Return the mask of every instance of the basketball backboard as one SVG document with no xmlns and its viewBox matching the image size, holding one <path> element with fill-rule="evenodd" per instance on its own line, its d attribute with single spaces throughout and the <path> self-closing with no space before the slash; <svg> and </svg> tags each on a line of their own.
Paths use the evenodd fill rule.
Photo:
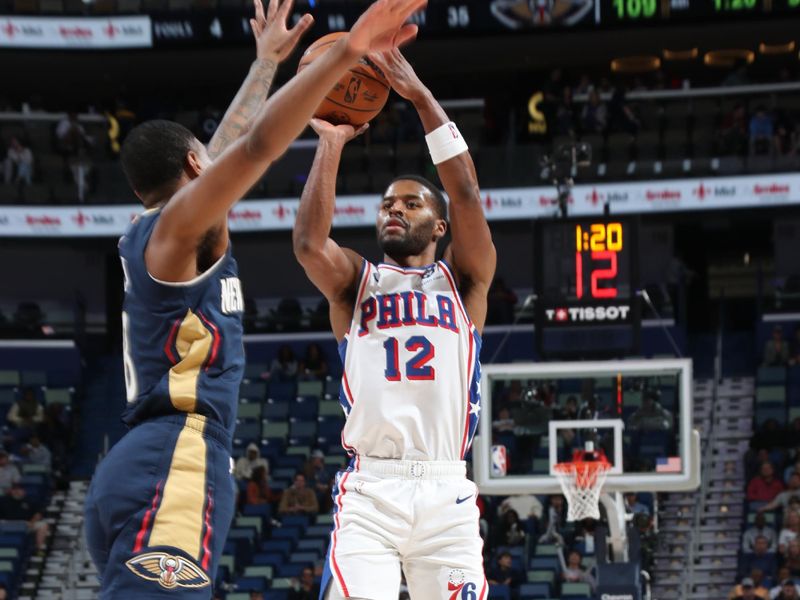
<svg viewBox="0 0 800 600">
<path fill-rule="evenodd" d="M 590 441 L 603 450 L 612 466 L 603 488 L 605 492 L 675 491 L 698 488 L 700 475 L 699 435 L 692 428 L 692 363 L 686 359 L 542 363 L 520 363 L 483 366 L 482 371 L 482 418 L 473 449 L 474 479 L 484 494 L 557 494 L 561 492 L 557 479 L 553 475 L 553 464 L 570 460 L 573 450 Z"/>
</svg>

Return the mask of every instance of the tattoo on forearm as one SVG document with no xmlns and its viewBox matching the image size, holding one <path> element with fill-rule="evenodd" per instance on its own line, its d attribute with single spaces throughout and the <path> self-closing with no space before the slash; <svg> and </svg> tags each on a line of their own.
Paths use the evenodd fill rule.
<svg viewBox="0 0 800 600">
<path fill-rule="evenodd" d="M 277 62 L 270 60 L 256 60 L 253 64 L 248 75 L 227 111 L 208 146 L 208 152 L 212 159 L 216 158 L 232 143 L 248 130 L 251 121 L 267 97 L 277 69 Z"/>
</svg>

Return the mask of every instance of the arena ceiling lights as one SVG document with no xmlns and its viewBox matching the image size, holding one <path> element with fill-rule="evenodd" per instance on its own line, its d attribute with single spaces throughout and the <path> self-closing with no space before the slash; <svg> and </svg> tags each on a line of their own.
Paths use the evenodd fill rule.
<svg viewBox="0 0 800 600">
<path fill-rule="evenodd" d="M 738 63 L 743 61 L 749 64 L 753 63 L 755 59 L 755 54 L 752 50 L 746 49 L 728 49 L 710 50 L 704 56 L 704 64 L 709 67 L 726 68 L 734 67 Z"/>
<path fill-rule="evenodd" d="M 629 73 L 634 74 L 651 72 L 659 69 L 661 65 L 661 60 L 658 56 L 644 55 L 639 56 L 633 56 L 616 58 L 611 61 L 611 71 L 617 73 Z"/>
<path fill-rule="evenodd" d="M 681 50 L 677 50 L 663 49 L 662 54 L 664 61 L 687 61 L 696 59 L 699 55 L 699 51 L 697 47 L 693 47 L 693 48 Z"/>
<path fill-rule="evenodd" d="M 768 44 L 763 42 L 759 44 L 759 53 L 763 55 L 776 55 L 789 54 L 794 52 L 796 48 L 796 44 L 793 40 L 788 42 L 777 44 Z"/>
</svg>

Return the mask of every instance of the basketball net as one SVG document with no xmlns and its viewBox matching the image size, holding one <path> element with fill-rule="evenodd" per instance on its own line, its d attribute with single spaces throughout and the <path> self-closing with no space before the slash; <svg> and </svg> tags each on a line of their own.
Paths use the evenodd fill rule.
<svg viewBox="0 0 800 600">
<path fill-rule="evenodd" d="M 558 463 L 554 465 L 554 472 L 559 482 L 568 504 L 567 521 L 577 521 L 587 518 L 600 519 L 599 503 L 601 491 L 611 466 L 602 450 L 593 450 L 591 443 L 587 443 L 587 450 L 573 450 L 573 462 Z"/>
</svg>

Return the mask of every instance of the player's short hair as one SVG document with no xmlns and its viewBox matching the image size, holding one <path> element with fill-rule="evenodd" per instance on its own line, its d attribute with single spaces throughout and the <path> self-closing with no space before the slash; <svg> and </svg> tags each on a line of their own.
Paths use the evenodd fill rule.
<svg viewBox="0 0 800 600">
<path fill-rule="evenodd" d="M 177 123 L 165 120 L 151 120 L 137 126 L 127 135 L 121 151 L 121 160 L 123 169 L 130 184 L 134 191 L 140 194 L 147 194 L 179 179 L 184 168 L 187 154 L 190 150 L 194 149 L 195 137 L 188 129 Z"/>
<path fill-rule="evenodd" d="M 441 219 L 447 220 L 448 214 L 448 209 L 447 202 L 443 194 L 438 188 L 437 186 L 422 176 L 411 174 L 396 176 L 390 183 L 389 185 L 391 185 L 398 181 L 405 180 L 409 180 L 418 183 L 424 187 L 430 192 L 434 199 L 437 213 Z"/>
</svg>

